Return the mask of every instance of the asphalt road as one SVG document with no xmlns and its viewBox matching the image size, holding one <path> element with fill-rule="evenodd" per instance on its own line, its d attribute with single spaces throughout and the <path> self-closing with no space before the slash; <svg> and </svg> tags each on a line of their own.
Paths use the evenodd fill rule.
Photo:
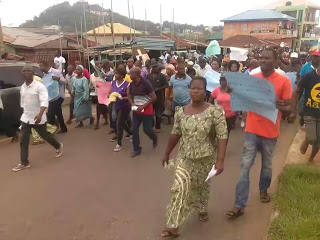
<svg viewBox="0 0 320 240">
<path fill-rule="evenodd" d="M 103 127 L 97 131 L 87 125 L 82 129 L 75 129 L 72 123 L 67 134 L 57 136 L 65 144 L 65 151 L 63 157 L 59 159 L 54 158 L 54 150 L 47 144 L 36 146 L 30 146 L 30 154 L 31 168 L 17 173 L 12 172 L 11 168 L 19 162 L 19 144 L 12 144 L 8 141 L 0 142 L 0 240 L 133 240 L 158 239 L 163 226 L 165 209 L 169 201 L 170 188 L 173 182 L 173 173 L 163 169 L 161 165 L 161 159 L 172 126 L 165 126 L 163 130 L 159 135 L 159 144 L 157 150 L 152 150 L 152 144 L 146 136 L 141 133 L 143 153 L 140 157 L 133 159 L 129 157 L 131 150 L 131 144 L 129 140 L 124 140 L 124 149 L 118 153 L 112 152 L 116 144 L 108 142 L 111 137 L 106 134 L 108 127 Z M 235 186 L 239 176 L 240 156 L 243 147 L 244 131 L 238 128 L 231 133 L 225 164 L 225 172 L 220 176 L 214 179 L 211 186 L 211 195 L 209 207 L 210 220 L 206 223 L 200 223 L 196 214 L 192 215 L 182 227 L 180 239 L 187 240 L 249 240 L 262 240 L 266 236 L 272 204 L 260 204 L 258 193 L 258 184 L 260 169 L 260 154 L 251 172 L 251 188 L 249 202 L 244 216 L 234 221 L 228 220 L 224 214 L 226 210 L 230 210 L 233 206 Z M 273 170 L 274 174 L 272 191 L 274 191 L 274 182 L 283 166 L 287 150 L 296 131 L 296 126 L 283 123 L 273 162 Z"/>
</svg>

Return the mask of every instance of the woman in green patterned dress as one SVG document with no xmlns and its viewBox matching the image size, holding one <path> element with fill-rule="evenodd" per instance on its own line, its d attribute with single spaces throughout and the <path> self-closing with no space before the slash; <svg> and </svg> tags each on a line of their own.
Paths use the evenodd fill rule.
<svg viewBox="0 0 320 240">
<path fill-rule="evenodd" d="M 207 207 L 209 195 L 209 184 L 205 181 L 214 164 L 217 171 L 216 175 L 222 174 L 224 167 L 224 161 L 228 135 L 226 122 L 224 113 L 221 107 L 205 102 L 206 90 L 206 80 L 202 77 L 194 77 L 191 83 L 189 92 L 192 100 L 190 104 L 184 107 L 178 107 L 175 115 L 174 124 L 170 139 L 163 160 L 163 165 L 168 165 L 170 154 L 179 141 L 180 143 L 177 158 L 174 183 L 171 189 L 171 201 L 166 211 L 166 224 L 167 228 L 161 234 L 162 238 L 179 237 L 178 228 L 187 218 L 194 208 L 199 212 L 199 220 L 204 222 L 208 220 Z"/>
</svg>

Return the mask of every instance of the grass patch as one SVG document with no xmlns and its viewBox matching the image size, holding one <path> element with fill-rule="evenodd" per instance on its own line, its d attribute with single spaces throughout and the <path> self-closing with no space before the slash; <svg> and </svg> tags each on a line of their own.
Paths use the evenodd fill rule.
<svg viewBox="0 0 320 240">
<path fill-rule="evenodd" d="M 269 236 L 271 240 L 320 240 L 320 168 L 312 166 L 300 165 L 290 165 L 285 168 L 279 179 L 278 188 L 275 196 L 274 197 L 275 208 L 279 211 L 279 216 L 273 221 L 269 230 Z"/>
</svg>

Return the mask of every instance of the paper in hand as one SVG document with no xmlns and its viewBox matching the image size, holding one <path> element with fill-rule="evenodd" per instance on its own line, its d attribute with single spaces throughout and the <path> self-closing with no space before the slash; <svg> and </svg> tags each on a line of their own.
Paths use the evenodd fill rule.
<svg viewBox="0 0 320 240">
<path fill-rule="evenodd" d="M 211 178 L 214 176 L 216 176 L 214 175 L 218 172 L 217 171 L 215 167 L 215 166 L 214 164 L 208 175 L 205 181 L 206 182 Z"/>
</svg>

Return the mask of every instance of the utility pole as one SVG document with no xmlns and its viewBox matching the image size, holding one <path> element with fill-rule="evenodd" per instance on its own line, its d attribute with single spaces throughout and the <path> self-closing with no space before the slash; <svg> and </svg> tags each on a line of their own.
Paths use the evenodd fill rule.
<svg viewBox="0 0 320 240">
<path fill-rule="evenodd" d="M 0 53 L 1 55 L 5 53 L 5 47 L 3 39 L 2 27 L 1 22 L 1 18 L 0 21 Z"/>
<path fill-rule="evenodd" d="M 130 40 L 132 40 L 132 35 L 131 31 L 132 27 L 131 24 L 130 9 L 130 5 L 129 0 L 127 0 L 128 10 L 129 23 L 130 33 Z"/>
<path fill-rule="evenodd" d="M 160 52 L 162 56 L 162 7 L 160 3 L 160 37 L 161 49 Z"/>
<path fill-rule="evenodd" d="M 112 0 L 111 1 L 111 25 L 112 37 L 114 52 L 114 66 L 116 66 L 116 51 L 115 44 L 114 31 L 114 27 L 113 12 L 113 4 Z"/>
<path fill-rule="evenodd" d="M 147 11 L 145 8 L 145 34 L 144 34 L 146 38 L 147 28 Z"/>
<path fill-rule="evenodd" d="M 136 37 L 135 34 L 136 29 L 135 26 L 135 22 L 134 11 L 134 7 L 132 4 L 132 9 L 133 19 L 133 23 L 134 35 L 134 39 Z"/>
<path fill-rule="evenodd" d="M 172 28 L 171 39 L 174 40 L 174 34 L 175 36 L 174 31 L 174 7 L 173 9 L 173 13 L 172 20 L 173 18 L 172 23 Z"/>
</svg>

